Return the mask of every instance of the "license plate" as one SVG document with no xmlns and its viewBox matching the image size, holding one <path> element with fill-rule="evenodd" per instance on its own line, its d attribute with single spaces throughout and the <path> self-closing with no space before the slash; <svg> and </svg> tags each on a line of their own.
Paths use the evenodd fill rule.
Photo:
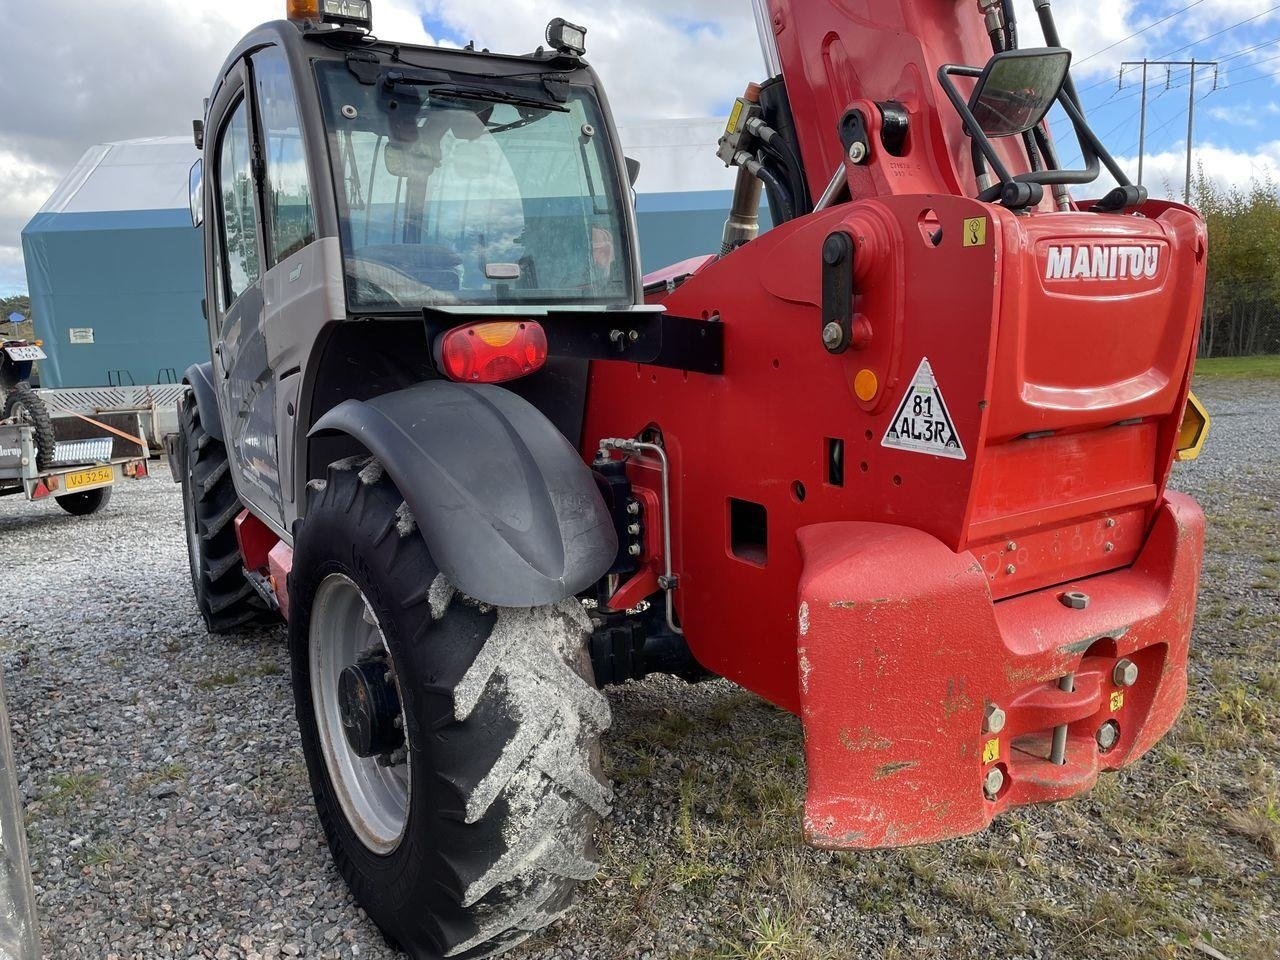
<svg viewBox="0 0 1280 960">
<path fill-rule="evenodd" d="M 12 346 L 4 348 L 12 360 L 20 362 L 44 360 L 48 357 L 41 347 L 33 346 Z"/>
<path fill-rule="evenodd" d="M 77 472 L 66 475 L 63 482 L 64 489 L 68 492 L 87 487 L 114 483 L 114 467 L 107 466 Z"/>
</svg>

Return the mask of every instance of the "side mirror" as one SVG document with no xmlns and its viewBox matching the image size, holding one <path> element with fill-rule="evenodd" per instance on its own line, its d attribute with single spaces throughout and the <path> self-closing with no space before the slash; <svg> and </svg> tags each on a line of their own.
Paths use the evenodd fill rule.
<svg viewBox="0 0 1280 960">
<path fill-rule="evenodd" d="M 1033 129 L 1042 122 L 1056 101 L 1067 78 L 1071 62 L 1071 52 L 1061 47 L 1006 51 L 996 55 L 982 72 L 970 101 L 970 108 L 983 133 L 992 139 L 1017 136 Z"/>
<path fill-rule="evenodd" d="M 193 226 L 197 228 L 201 226 L 204 218 L 203 195 L 203 159 L 197 159 L 191 168 L 189 176 L 189 196 L 190 210 Z"/>
<path fill-rule="evenodd" d="M 641 170 L 641 162 L 629 157 L 624 158 L 630 185 L 633 189 L 638 181 Z"/>
</svg>

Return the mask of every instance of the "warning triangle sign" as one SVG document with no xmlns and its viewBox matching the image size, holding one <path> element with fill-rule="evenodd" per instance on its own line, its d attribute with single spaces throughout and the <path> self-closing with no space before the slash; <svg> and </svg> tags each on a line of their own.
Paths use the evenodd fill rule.
<svg viewBox="0 0 1280 960">
<path fill-rule="evenodd" d="M 914 376 L 882 442 L 882 446 L 961 460 L 968 459 L 929 361 L 924 358 Z"/>
</svg>

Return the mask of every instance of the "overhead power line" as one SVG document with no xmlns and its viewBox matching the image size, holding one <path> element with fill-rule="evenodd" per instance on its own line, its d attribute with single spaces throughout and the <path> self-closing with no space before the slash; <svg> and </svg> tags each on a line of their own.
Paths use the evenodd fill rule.
<svg viewBox="0 0 1280 960">
<path fill-rule="evenodd" d="M 1122 64 L 1121 82 L 1123 83 L 1123 68 L 1129 66 L 1142 67 L 1142 98 L 1140 114 L 1138 185 L 1142 185 L 1144 172 L 1146 137 L 1146 122 L 1148 99 L 1149 68 L 1153 66 L 1163 67 L 1168 71 L 1175 67 L 1188 66 L 1190 91 L 1188 101 L 1187 160 L 1186 189 L 1184 201 L 1189 204 L 1190 200 L 1190 184 L 1193 156 L 1195 108 L 1197 103 L 1196 94 L 1196 86 L 1198 71 L 1201 67 L 1213 67 L 1215 71 L 1214 75 L 1213 90 L 1218 90 L 1218 62 L 1199 62 L 1193 57 L 1189 62 L 1168 60 L 1153 61 L 1149 60 Z"/>
<path fill-rule="evenodd" d="M 1204 0 L 1193 0 L 1195 1 L 1182 8 L 1115 42 L 1076 62 L 1077 65 L 1085 63 L 1136 37 L 1141 35 L 1204 2 Z"/>
<path fill-rule="evenodd" d="M 1280 3 L 1278 3 L 1255 15 L 1216 32 L 1187 44 L 1163 55 L 1158 59 L 1168 59 L 1177 54 L 1229 32 L 1239 27 L 1257 20 L 1280 9 Z"/>
<path fill-rule="evenodd" d="M 1167 60 L 1177 54 L 1223 35 L 1239 27 L 1255 21 L 1280 9 L 1280 2 L 1259 13 L 1238 22 L 1234 23 L 1227 27 L 1193 41 L 1166 54 L 1156 59 Z M 1110 82 L 1108 77 L 1080 89 L 1080 93 L 1087 92 Z M 1123 79 L 1124 66 L 1121 70 L 1121 79 Z"/>
</svg>

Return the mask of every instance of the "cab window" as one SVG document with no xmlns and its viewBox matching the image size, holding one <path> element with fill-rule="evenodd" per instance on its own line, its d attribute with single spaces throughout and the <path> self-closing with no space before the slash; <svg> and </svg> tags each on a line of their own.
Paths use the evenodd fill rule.
<svg viewBox="0 0 1280 960">
<path fill-rule="evenodd" d="M 226 304 L 233 303 L 261 277 L 257 233 L 258 226 L 254 198 L 254 189 L 250 158 L 250 135 L 246 100 L 241 99 L 223 130 L 218 150 L 222 261 L 225 266 L 224 277 Z"/>
<path fill-rule="evenodd" d="M 298 252 L 316 239 L 316 226 L 306 159 L 295 92 L 287 60 L 279 47 L 268 47 L 251 56 L 266 166 L 265 207 L 266 233 L 270 264 L 274 265 Z"/>
</svg>

